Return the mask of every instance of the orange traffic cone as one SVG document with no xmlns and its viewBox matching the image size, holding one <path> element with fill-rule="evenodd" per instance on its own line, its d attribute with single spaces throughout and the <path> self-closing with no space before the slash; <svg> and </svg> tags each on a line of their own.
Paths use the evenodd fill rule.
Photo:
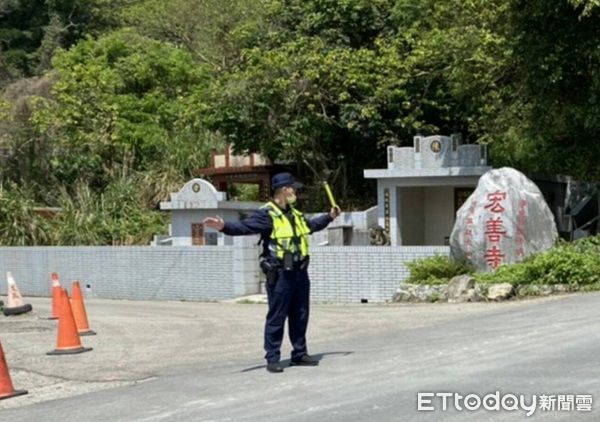
<svg viewBox="0 0 600 422">
<path fill-rule="evenodd" d="M 80 286 L 80 283 L 77 281 L 72 282 L 71 303 L 74 318 L 76 323 L 77 329 L 80 336 L 87 335 L 96 335 L 96 332 L 90 329 L 89 325 L 83 297 Z"/>
<path fill-rule="evenodd" d="M 75 354 L 89 351 L 93 348 L 86 348 L 82 346 L 76 326 L 66 289 L 61 288 L 61 311 L 58 324 L 57 345 L 56 350 L 46 353 L 50 355 Z"/>
<path fill-rule="evenodd" d="M 28 312 L 32 311 L 32 306 L 29 304 L 23 304 L 22 297 L 14 279 L 11 273 L 7 271 L 7 306 L 3 307 L 3 312 L 5 316 L 22 314 Z"/>
<path fill-rule="evenodd" d="M 13 386 L 6 362 L 4 354 L 1 343 L 0 344 L 0 400 L 21 395 L 29 393 L 25 390 L 15 390 Z"/>
<path fill-rule="evenodd" d="M 51 273 L 52 291 L 52 316 L 47 319 L 58 319 L 60 315 L 60 303 L 61 295 L 60 291 L 61 287 L 59 278 L 56 273 Z"/>
</svg>

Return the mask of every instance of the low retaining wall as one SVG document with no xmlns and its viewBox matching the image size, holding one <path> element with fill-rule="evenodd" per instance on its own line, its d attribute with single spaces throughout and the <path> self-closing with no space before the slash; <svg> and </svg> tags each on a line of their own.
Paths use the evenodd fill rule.
<svg viewBox="0 0 600 422">
<path fill-rule="evenodd" d="M 6 271 L 12 271 L 23 295 L 48 296 L 50 292 L 50 272 L 58 272 L 63 285 L 70 285 L 71 280 L 80 280 L 87 296 L 102 298 L 150 300 L 156 299 L 167 300 L 214 300 L 230 298 L 235 295 L 233 266 L 235 251 L 234 247 L 195 248 L 183 247 L 156 248 L 152 247 L 34 247 L 30 248 L 0 248 L 0 269 L 3 278 Z M 2 286 L 0 292 L 6 292 L 6 287 Z"/>
<path fill-rule="evenodd" d="M 405 263 L 418 259 L 438 254 L 449 255 L 449 247 L 443 246 L 409 246 L 389 247 L 373 246 L 365 247 L 355 246 L 329 247 L 325 246 L 311 248 L 311 260 L 309 271 L 311 282 L 311 297 L 314 302 L 347 303 L 376 302 L 384 302 L 391 301 L 400 284 L 410 275 Z"/>
<path fill-rule="evenodd" d="M 65 286 L 73 280 L 80 280 L 87 296 L 101 298 L 145 300 L 220 300 L 257 293 L 259 289 L 258 249 L 253 241 L 247 239 L 234 246 L 183 247 L 0 247 L 0 277 L 4 278 L 6 271 L 12 271 L 23 295 L 50 296 L 50 273 L 57 272 Z M 449 254 L 448 247 L 325 247 L 312 247 L 310 272 L 312 301 L 316 303 L 338 303 L 383 302 L 390 301 L 400 284 L 409 274 L 405 264 L 409 261 L 436 254 Z M 3 281 L 0 285 L 0 293 L 5 294 L 7 285 Z"/>
</svg>

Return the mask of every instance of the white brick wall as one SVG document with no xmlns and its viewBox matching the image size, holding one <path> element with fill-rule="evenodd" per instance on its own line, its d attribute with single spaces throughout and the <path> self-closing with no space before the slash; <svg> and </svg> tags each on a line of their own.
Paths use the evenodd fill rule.
<svg viewBox="0 0 600 422">
<path fill-rule="evenodd" d="M 258 250 L 250 237 L 234 246 L 188 247 L 0 247 L 0 276 L 4 279 L 6 271 L 12 271 L 24 296 L 50 296 L 50 272 L 58 272 L 64 286 L 70 286 L 71 281 L 79 280 L 88 296 L 102 298 L 147 300 L 219 300 L 256 293 L 258 289 L 259 271 L 257 263 Z M 359 303 L 365 298 L 369 303 L 389 301 L 399 286 L 409 275 L 405 262 L 436 254 L 449 254 L 449 248 L 444 246 L 366 247 L 355 246 L 339 247 L 324 246 L 311 248 L 311 263 L 309 271 L 311 279 L 311 298 L 314 303 Z M 5 294 L 7 285 L 4 280 L 0 285 L 0 293 Z"/>
<path fill-rule="evenodd" d="M 234 247 L 214 247 L 201 248 L 187 247 L 52 247 L 0 248 L 0 277 L 4 280 L 6 271 L 12 272 L 23 295 L 42 296 L 50 296 L 50 272 L 58 272 L 63 286 L 70 286 L 72 280 L 80 280 L 87 296 L 102 298 L 152 300 L 216 300 L 234 297 Z M 0 283 L 0 293 L 6 293 L 6 282 Z M 242 291 L 237 289 L 240 294 L 250 294 Z"/>
<path fill-rule="evenodd" d="M 311 262 L 309 270 L 311 281 L 311 301 L 318 303 L 359 303 L 365 299 L 370 303 L 390 301 L 399 286 L 410 275 L 405 263 L 413 260 L 437 254 L 449 255 L 449 248 L 445 246 L 382 247 L 370 246 L 368 247 L 312 247 L 311 252 Z"/>
</svg>

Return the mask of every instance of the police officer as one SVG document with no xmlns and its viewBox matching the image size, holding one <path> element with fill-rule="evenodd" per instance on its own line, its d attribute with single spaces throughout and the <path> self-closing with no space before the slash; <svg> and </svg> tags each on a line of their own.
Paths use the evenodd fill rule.
<svg viewBox="0 0 600 422">
<path fill-rule="evenodd" d="M 309 297 L 310 283 L 307 270 L 309 261 L 308 244 L 309 234 L 323 229 L 340 214 L 339 206 L 332 208 L 329 213 L 307 220 L 302 213 L 295 208 L 296 198 L 296 189 L 303 185 L 297 182 L 290 173 L 280 173 L 273 176 L 271 186 L 273 194 L 273 199 L 252 215 L 240 222 L 225 222 L 219 217 L 205 219 L 203 224 L 231 236 L 260 234 L 262 242 L 261 267 L 267 278 L 266 286 L 269 309 L 267 314 L 264 335 L 264 347 L 266 352 L 267 370 L 273 373 L 283 373 L 283 368 L 280 362 L 280 350 L 287 317 L 289 336 L 293 349 L 291 356 L 291 365 L 314 366 L 319 362 L 307 353 L 306 334 L 309 317 Z"/>
</svg>

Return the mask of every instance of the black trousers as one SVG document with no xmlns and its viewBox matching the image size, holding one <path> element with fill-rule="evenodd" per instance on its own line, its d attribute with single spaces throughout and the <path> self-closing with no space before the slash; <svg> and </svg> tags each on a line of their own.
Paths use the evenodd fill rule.
<svg viewBox="0 0 600 422">
<path fill-rule="evenodd" d="M 267 283 L 267 291 L 269 308 L 266 318 L 264 337 L 264 346 L 266 353 L 265 357 L 268 363 L 278 362 L 280 358 L 280 352 L 284 331 L 285 322 L 287 317 L 289 337 L 293 348 L 291 359 L 299 358 L 307 352 L 306 335 L 309 317 L 309 307 L 310 283 L 307 270 L 285 271 L 281 270 L 276 283 Z"/>
</svg>

